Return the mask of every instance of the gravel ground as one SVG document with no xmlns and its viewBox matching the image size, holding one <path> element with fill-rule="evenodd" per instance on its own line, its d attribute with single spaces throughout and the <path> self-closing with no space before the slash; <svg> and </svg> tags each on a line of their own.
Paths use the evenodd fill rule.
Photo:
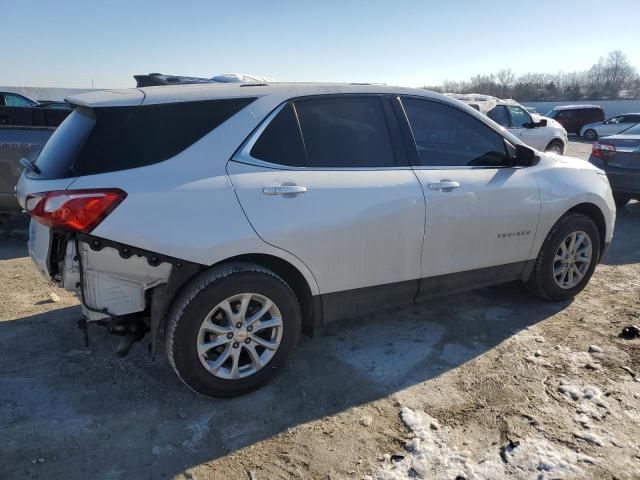
<svg viewBox="0 0 640 480">
<path fill-rule="evenodd" d="M 231 400 L 211 400 L 194 395 L 177 380 L 164 357 L 152 360 L 141 343 L 124 360 L 113 355 L 118 340 L 99 328 L 91 329 L 88 349 L 75 325 L 81 315 L 76 298 L 40 280 L 26 255 L 23 224 L 1 219 L 0 248 L 0 427 L 4 439 L 0 454 L 0 479 L 246 478 L 255 480 L 283 478 L 468 478 L 638 478 L 640 470 L 640 340 L 624 340 L 617 336 L 626 324 L 640 324 L 640 202 L 619 211 L 614 244 L 585 291 L 573 301 L 559 304 L 539 301 L 515 283 L 444 298 L 331 327 L 313 340 L 303 339 L 288 368 L 274 382 L 254 394 Z M 573 141 L 567 154 L 584 157 L 591 146 Z"/>
</svg>

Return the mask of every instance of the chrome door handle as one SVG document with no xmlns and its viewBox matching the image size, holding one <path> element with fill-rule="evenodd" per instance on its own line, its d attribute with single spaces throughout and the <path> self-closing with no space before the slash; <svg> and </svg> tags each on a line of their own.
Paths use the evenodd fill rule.
<svg viewBox="0 0 640 480">
<path fill-rule="evenodd" d="M 303 186 L 293 185 L 279 185 L 281 186 L 267 187 L 263 187 L 263 193 L 267 195 L 279 195 L 292 194 L 294 195 L 304 193 L 307 191 L 307 188 Z"/>
<path fill-rule="evenodd" d="M 450 191 L 456 188 L 460 188 L 460 183 L 455 181 L 447 180 L 441 180 L 443 181 L 428 184 L 428 188 L 431 190 L 435 190 Z"/>
</svg>

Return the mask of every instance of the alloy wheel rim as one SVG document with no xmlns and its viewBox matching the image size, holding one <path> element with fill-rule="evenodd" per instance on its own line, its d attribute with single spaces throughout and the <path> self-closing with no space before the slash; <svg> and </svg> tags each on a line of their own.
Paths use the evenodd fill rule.
<svg viewBox="0 0 640 480">
<path fill-rule="evenodd" d="M 254 374 L 266 366 L 276 353 L 281 343 L 283 331 L 282 315 L 274 302 L 266 296 L 255 293 L 241 293 L 230 297 L 217 304 L 204 318 L 197 335 L 197 354 L 202 365 L 211 374 L 221 379 L 232 380 L 244 378 Z"/>
<path fill-rule="evenodd" d="M 553 275 L 556 285 L 563 289 L 571 289 L 578 285 L 586 275 L 592 262 L 593 249 L 591 239 L 587 233 L 583 231 L 577 231 L 571 233 L 564 238 L 557 249 L 554 259 L 553 266 Z"/>
</svg>

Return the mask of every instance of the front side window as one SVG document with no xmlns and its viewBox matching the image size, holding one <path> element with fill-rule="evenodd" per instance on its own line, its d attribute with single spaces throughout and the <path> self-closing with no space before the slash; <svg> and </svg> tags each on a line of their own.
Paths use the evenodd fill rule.
<svg viewBox="0 0 640 480">
<path fill-rule="evenodd" d="M 6 106 L 13 107 L 27 107 L 33 105 L 34 103 L 25 98 L 18 95 L 9 94 L 5 94 L 5 102 Z"/>
<path fill-rule="evenodd" d="M 498 105 L 490 111 L 486 114 L 493 120 L 500 125 L 506 128 L 509 128 L 510 122 L 509 116 L 505 106 Z"/>
<path fill-rule="evenodd" d="M 560 110 L 562 111 L 558 111 L 558 113 L 555 118 L 560 119 L 569 119 L 573 117 L 573 111 L 571 110 Z"/>
<path fill-rule="evenodd" d="M 437 102 L 413 98 L 403 98 L 402 102 L 411 128 L 419 156 L 419 165 L 425 166 L 508 166 L 508 159 L 504 139 L 496 132 L 479 120 L 468 114 L 451 106 Z"/>
<path fill-rule="evenodd" d="M 518 106 L 510 106 L 509 107 L 511 114 L 514 128 L 525 128 L 525 125 L 532 122 L 530 114 L 522 108 Z"/>
<path fill-rule="evenodd" d="M 364 96 L 344 97 L 333 97 L 304 99 L 296 101 L 295 105 L 306 151 L 307 166 L 312 168 L 387 167 L 396 166 L 381 98 Z"/>
</svg>

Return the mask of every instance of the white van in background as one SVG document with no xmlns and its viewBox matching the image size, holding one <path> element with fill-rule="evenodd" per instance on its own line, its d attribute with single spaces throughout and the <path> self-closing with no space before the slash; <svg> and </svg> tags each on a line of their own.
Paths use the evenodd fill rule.
<svg viewBox="0 0 640 480">
<path fill-rule="evenodd" d="M 514 100 L 510 99 L 499 99 L 493 96 L 478 94 L 454 94 L 450 93 L 446 95 L 461 101 L 484 113 L 490 118 L 516 136 L 528 145 L 538 150 L 563 155 L 568 141 L 567 132 L 562 125 L 553 119 L 530 113 L 526 108 Z"/>
</svg>

